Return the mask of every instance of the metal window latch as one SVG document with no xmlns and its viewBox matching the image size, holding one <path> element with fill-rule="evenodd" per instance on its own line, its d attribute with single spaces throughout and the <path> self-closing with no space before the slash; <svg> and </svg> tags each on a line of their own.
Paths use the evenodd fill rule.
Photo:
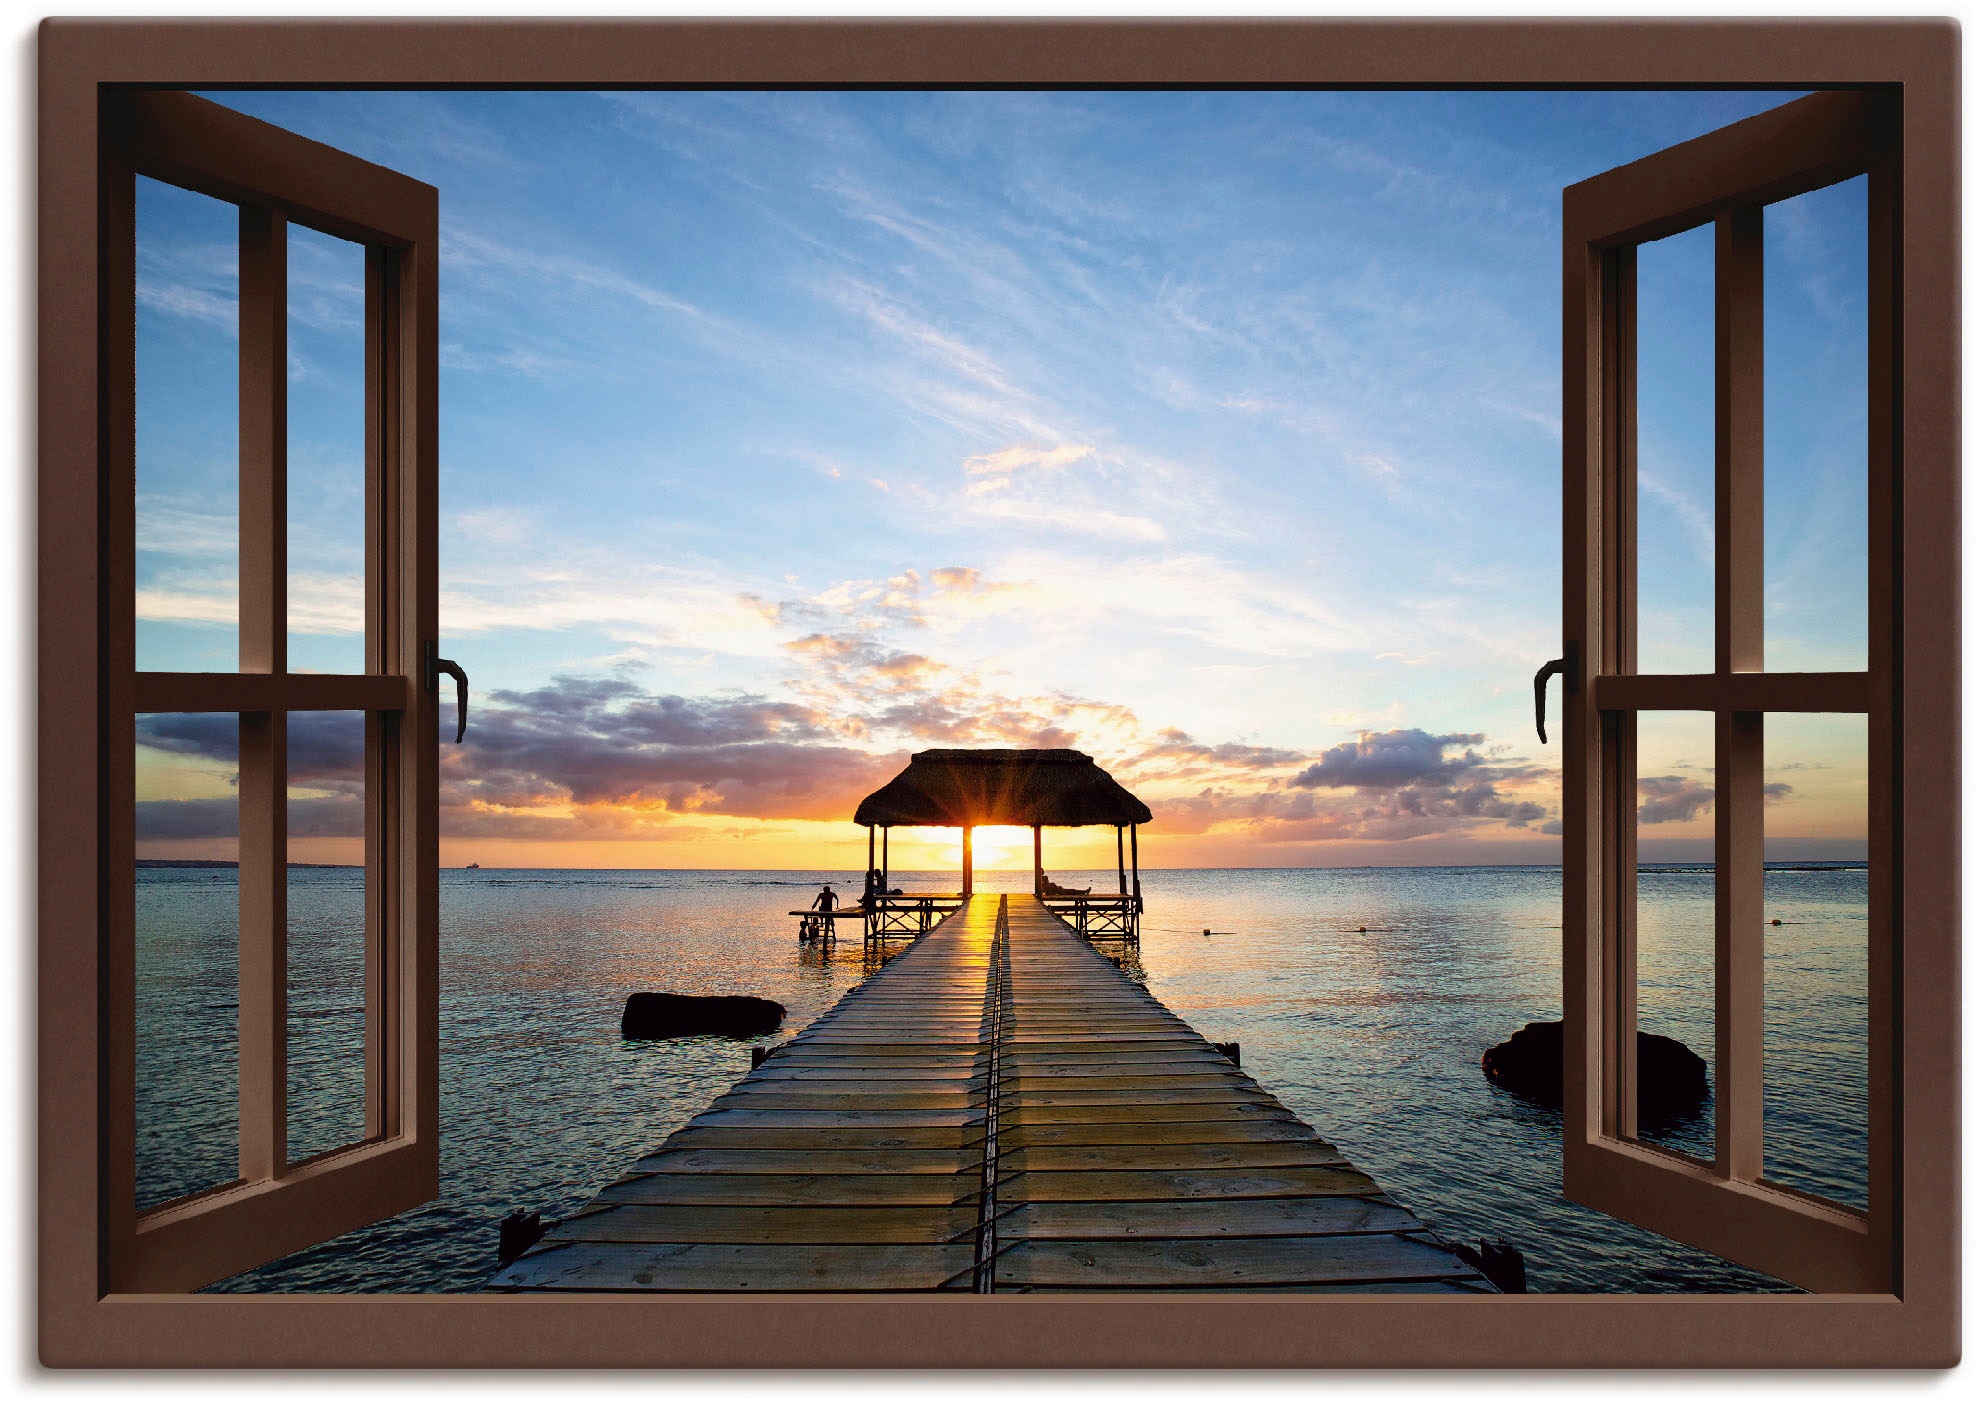
<svg viewBox="0 0 1984 1402">
<path fill-rule="evenodd" d="M 1534 688 L 1537 731 L 1540 743 L 1548 743 L 1545 730 L 1546 690 L 1549 677 L 1556 672 L 1565 675 L 1567 691 L 1574 694 L 1581 690 L 1581 671 L 1579 665 L 1579 649 L 1576 640 L 1567 640 L 1565 656 L 1545 663 L 1534 676 Z"/>
<path fill-rule="evenodd" d="M 458 663 L 438 656 L 438 644 L 431 640 L 426 644 L 426 688 L 429 695 L 439 696 L 439 677 L 444 673 L 452 677 L 456 684 L 456 698 L 458 713 L 458 722 L 455 742 L 460 745 L 465 734 L 468 715 L 468 681 L 465 672 Z"/>
</svg>

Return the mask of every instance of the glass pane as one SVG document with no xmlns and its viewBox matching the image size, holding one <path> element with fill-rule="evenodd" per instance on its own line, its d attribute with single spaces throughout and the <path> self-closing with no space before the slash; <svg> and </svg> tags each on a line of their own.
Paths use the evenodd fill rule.
<svg viewBox="0 0 1984 1402">
<path fill-rule="evenodd" d="M 238 302 L 237 209 L 231 204 L 142 177 L 136 181 L 135 382 L 136 666 L 141 670 L 232 672 L 238 668 Z"/>
<path fill-rule="evenodd" d="M 364 671 L 365 453 L 365 251 L 363 246 L 293 225 L 289 227 L 288 612 L 290 667 L 296 671 L 360 672 Z"/>
<path fill-rule="evenodd" d="M 288 1137 L 291 1162 L 363 1139 L 365 1131 L 366 932 L 365 923 L 365 715 L 358 712 L 298 712 L 289 717 L 288 850 Z"/>
<path fill-rule="evenodd" d="M 1867 181 L 1857 178 L 1766 207 L 1764 220 L 1765 412 L 1765 666 L 1772 670 L 1861 670 L 1866 667 L 1868 566 L 1867 471 Z"/>
<path fill-rule="evenodd" d="M 136 1200 L 140 1211 L 236 1179 L 238 1167 L 238 778 L 239 722 L 233 715 L 169 714 L 137 716 L 135 829 L 136 839 Z"/>
<path fill-rule="evenodd" d="M 1867 922 L 1868 918 L 1867 725 L 1863 715 L 1769 715 L 1765 722 L 1765 852 L 1764 1166 L 1767 1179 L 1864 1208 L 1867 1191 Z"/>
<path fill-rule="evenodd" d="M 1637 844 L 1638 848 L 1637 901 L 1640 1091 L 1639 1138 L 1707 1160 L 1714 1158 L 1712 1099 L 1695 1088 L 1704 1083 L 1712 1092 L 1715 1055 L 1715 753 L 1713 716 L 1699 712 L 1645 712 L 1638 716 Z M 1690 1056 L 1703 1062 L 1704 1082 L 1695 1082 Z"/>
<path fill-rule="evenodd" d="M 1714 665 L 1715 287 L 1714 229 L 1710 224 L 1638 247 L 1637 287 L 1638 670 L 1645 673 L 1711 671 Z"/>
</svg>

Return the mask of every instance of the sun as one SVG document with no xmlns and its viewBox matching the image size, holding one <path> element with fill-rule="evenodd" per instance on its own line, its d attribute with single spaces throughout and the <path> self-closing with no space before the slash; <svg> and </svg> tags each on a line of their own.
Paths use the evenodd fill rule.
<svg viewBox="0 0 1984 1402">
<path fill-rule="evenodd" d="M 1032 833 L 1030 828 L 1014 826 L 981 826 L 973 830 L 973 846 L 974 866 L 981 869 L 1032 869 Z"/>
</svg>

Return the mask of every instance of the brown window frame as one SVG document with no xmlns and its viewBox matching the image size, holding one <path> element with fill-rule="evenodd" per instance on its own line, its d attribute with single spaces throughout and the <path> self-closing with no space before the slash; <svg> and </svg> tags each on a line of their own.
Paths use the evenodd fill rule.
<svg viewBox="0 0 1984 1402">
<path fill-rule="evenodd" d="M 1958 733 L 1957 583 L 1957 29 L 1950 21 L 1321 21 L 1266 22 L 46 21 L 39 37 L 39 826 L 39 1344 L 48 1365 L 863 1366 L 1945 1366 L 1958 1354 L 1958 778 L 1946 759 Z M 1907 1209 L 1893 1293 L 1868 1296 L 1630 1297 L 1019 1297 L 985 1302 L 889 1297 L 594 1299 L 399 1296 L 163 1298 L 106 1292 L 100 1276 L 98 1010 L 101 888 L 101 608 L 95 144 L 99 87 L 136 81 L 206 89 L 232 85 L 713 86 L 960 84 L 1579 87 L 1899 85 L 1906 133 L 1901 338 L 1911 366 L 1900 431 L 1914 468 L 1900 481 L 1901 578 L 1914 607 L 1898 609 L 1897 711 L 1908 732 L 1949 743 L 1902 748 L 1898 765 L 1910 864 L 1897 874 L 1913 927 L 1897 961 L 1910 1015 L 1898 1032 L 1897 1102 L 1910 1128 L 1896 1174 Z"/>
<path fill-rule="evenodd" d="M 1564 816 L 1565 1192 L 1570 1198 L 1815 1291 L 1882 1293 L 1894 1277 L 1898 1121 L 1894 1112 L 1896 865 L 1902 858 L 1893 840 L 1895 765 L 1895 501 L 1900 364 L 1896 342 L 1899 108 L 1891 91 L 1819 92 L 1587 180 L 1565 190 L 1565 655 L 1583 658 L 1583 674 L 1566 704 Z M 1765 1181 L 1763 1149 L 1764 898 L 1763 745 L 1768 715 L 1795 712 L 1857 713 L 1867 716 L 1869 804 L 1868 1005 L 1869 1204 L 1864 1212 Z M 1857 672 L 1764 671 L 1763 468 L 1763 218 L 1766 204 L 1862 175 L 1868 178 L 1868 669 Z M 1715 1161 L 1707 1164 L 1637 1140 L 1636 826 L 1637 715 L 1666 710 L 1708 711 L 1715 720 Z M 1638 245 L 1705 224 L 1715 228 L 1715 671 L 1707 674 L 1639 674 L 1637 659 L 1636 269 Z"/>
<path fill-rule="evenodd" d="M 101 104 L 105 634 L 104 1282 L 118 1292 L 190 1290 L 427 1201 L 438 1191 L 435 715 L 422 701 L 423 643 L 435 636 L 435 272 L 439 212 L 433 188 L 183 92 L 106 89 Z M 225 674 L 135 670 L 135 191 L 139 176 L 165 181 L 236 205 L 239 231 L 239 670 Z M 134 738 L 136 716 L 177 711 L 239 715 L 238 1172 L 235 1181 L 146 1210 L 136 1208 L 136 966 Z M 292 712 L 362 711 L 365 731 L 365 1123 L 360 1141 L 293 1163 L 287 1144 L 287 729 Z M 365 599 L 363 674 L 298 673 L 288 670 L 287 230 L 292 221 L 365 247 Z"/>
</svg>

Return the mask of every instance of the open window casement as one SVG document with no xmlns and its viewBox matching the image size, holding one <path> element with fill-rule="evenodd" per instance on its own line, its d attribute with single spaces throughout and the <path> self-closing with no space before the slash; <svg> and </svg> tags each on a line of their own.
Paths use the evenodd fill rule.
<svg viewBox="0 0 1984 1402">
<path fill-rule="evenodd" d="M 1899 98 L 1889 92 L 1816 93 L 1564 190 L 1565 697 L 1564 804 L 1565 1193 L 1574 1200 L 1813 1291 L 1890 1294 L 1896 1287 L 1897 861 L 1896 649 L 1892 629 L 1900 563 L 1893 545 L 1898 476 Z M 1867 182 L 1867 452 L 1868 646 L 1866 671 L 1805 673 L 1764 670 L 1763 229 L 1765 206 L 1863 174 Z M 1865 716 L 1868 767 L 1867 1204 L 1864 1210 L 1769 1182 L 1764 1156 L 1764 734 L 1774 715 L 1803 712 Z M 1637 1110 L 1637 733 L 1642 712 L 1710 712 L 1715 733 L 1714 1161 L 1702 1161 L 1641 1141 Z M 1714 671 L 1687 675 L 1641 673 L 1638 666 L 1636 270 L 1640 245 L 1706 224 L 1714 227 Z"/>
<path fill-rule="evenodd" d="M 436 719 L 426 654 L 436 634 L 436 191 L 427 185 L 182 92 L 107 90 L 100 103 L 102 477 L 106 517 L 106 915 L 104 931 L 103 1146 L 104 1289 L 117 1293 L 193 1289 L 414 1206 L 436 1195 L 438 1179 Z M 141 175 L 221 200 L 239 211 L 239 670 L 228 672 L 137 671 L 135 577 L 140 505 L 136 499 L 136 185 Z M 141 1212 L 137 1188 L 137 928 L 134 742 L 141 713 L 234 715 L 239 722 L 238 1171 L 234 1181 Z M 345 675 L 290 670 L 288 653 L 287 250 L 291 222 L 364 246 L 364 671 Z M 364 791 L 364 1122 L 353 1142 L 293 1162 L 288 1141 L 288 735 L 292 715 L 315 710 L 362 714 Z"/>
</svg>

